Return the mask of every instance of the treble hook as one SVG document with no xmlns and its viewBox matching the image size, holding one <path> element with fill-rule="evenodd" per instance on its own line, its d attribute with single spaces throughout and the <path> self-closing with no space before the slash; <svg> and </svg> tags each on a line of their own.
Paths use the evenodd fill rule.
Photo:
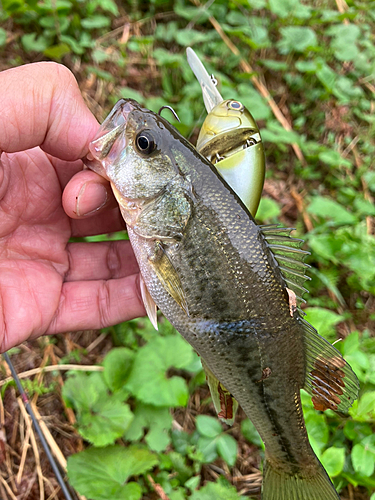
<svg viewBox="0 0 375 500">
<path fill-rule="evenodd" d="M 173 115 L 177 120 L 179 123 L 180 121 L 180 120 L 177 114 L 174 109 L 171 106 L 165 105 L 161 107 L 158 112 L 158 115 L 161 116 L 161 112 L 163 109 L 167 109 L 170 110 Z"/>
</svg>

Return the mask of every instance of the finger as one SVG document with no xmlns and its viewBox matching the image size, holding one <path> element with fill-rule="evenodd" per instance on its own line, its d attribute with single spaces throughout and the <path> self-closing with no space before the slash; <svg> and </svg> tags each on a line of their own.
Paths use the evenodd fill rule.
<svg viewBox="0 0 375 500">
<path fill-rule="evenodd" d="M 89 170 L 83 170 L 72 177 L 65 187 L 62 200 L 64 209 L 68 216 L 75 219 L 90 216 L 105 208 L 112 208 L 118 206 L 113 195 L 109 182 L 94 172 Z"/>
<path fill-rule="evenodd" d="M 98 128 L 98 124 L 84 102 L 73 74 L 64 66 L 56 63 L 48 62 L 40 62 L 6 70 L 0 73 L 1 100 L 2 104 L 0 116 L 0 151 L 11 152 L 17 152 L 39 146 L 48 153 L 56 157 L 66 160 L 76 160 L 86 155 L 88 151 L 88 144 L 95 134 Z"/>
<path fill-rule="evenodd" d="M 48 159 L 53 166 L 56 172 L 62 191 L 63 191 L 65 187 L 73 176 L 79 172 L 83 170 L 84 166 L 82 160 L 69 161 L 63 160 L 56 158 L 51 155 L 47 154 Z"/>
<path fill-rule="evenodd" d="M 65 281 L 104 280 L 121 278 L 138 273 L 139 269 L 131 245 L 129 241 L 112 241 L 110 242 L 86 243 L 72 243 L 68 244 L 67 248 L 69 259 L 69 272 L 65 277 Z"/>
<path fill-rule="evenodd" d="M 91 217 L 90 216 L 85 219 L 71 219 L 71 237 L 81 237 L 112 233 L 126 229 L 126 226 L 118 208 L 112 209 L 103 208 L 104 209 Z"/>
<path fill-rule="evenodd" d="M 93 281 L 89 282 L 85 281 L 68 282 L 63 284 L 59 307 L 46 333 L 53 334 L 79 330 L 98 329 L 116 324 L 145 315 L 139 287 L 139 274 L 120 279 Z"/>
</svg>

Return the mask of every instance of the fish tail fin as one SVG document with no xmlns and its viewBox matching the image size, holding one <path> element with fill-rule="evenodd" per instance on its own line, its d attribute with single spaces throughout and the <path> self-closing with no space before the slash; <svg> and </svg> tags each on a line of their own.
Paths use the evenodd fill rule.
<svg viewBox="0 0 375 500">
<path fill-rule="evenodd" d="M 313 476 L 308 478 L 298 474 L 291 475 L 283 471 L 277 470 L 273 468 L 270 462 L 266 460 L 265 465 L 262 492 L 262 500 L 341 500 L 322 465 L 317 461 L 318 466 L 316 472 Z"/>
</svg>

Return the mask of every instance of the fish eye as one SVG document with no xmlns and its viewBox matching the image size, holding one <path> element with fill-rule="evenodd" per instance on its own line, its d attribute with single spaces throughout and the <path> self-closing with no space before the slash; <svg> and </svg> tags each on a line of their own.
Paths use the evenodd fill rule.
<svg viewBox="0 0 375 500">
<path fill-rule="evenodd" d="M 148 155 L 152 153 L 154 151 L 156 146 L 154 138 L 152 134 L 148 131 L 141 131 L 136 137 L 135 143 L 136 147 L 140 153 Z"/>
<path fill-rule="evenodd" d="M 242 111 L 244 108 L 243 104 L 241 102 L 232 100 L 234 101 L 229 101 L 227 105 L 229 109 L 237 110 L 238 111 Z"/>
</svg>

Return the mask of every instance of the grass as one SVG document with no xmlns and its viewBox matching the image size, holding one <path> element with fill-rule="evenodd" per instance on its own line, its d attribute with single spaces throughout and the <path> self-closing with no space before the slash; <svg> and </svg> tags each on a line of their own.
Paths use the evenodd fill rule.
<svg viewBox="0 0 375 500">
<path fill-rule="evenodd" d="M 351 418 L 344 419 L 328 411 L 324 414 L 314 411 L 308 397 L 303 397 L 305 417 L 311 441 L 344 499 L 374 500 L 375 474 L 374 408 L 375 404 L 375 207 L 374 136 L 375 2 L 371 1 L 220 0 L 202 5 L 197 1 L 114 2 L 110 0 L 77 1 L 69 0 L 44 1 L 3 0 L 0 16 L 0 69 L 49 58 L 63 63 L 74 71 L 89 107 L 101 122 L 119 97 L 133 97 L 155 111 L 165 104 L 172 105 L 181 119 L 177 128 L 194 142 L 204 117 L 200 88 L 186 62 L 185 47 L 191 45 L 218 80 L 222 97 L 240 99 L 250 110 L 260 126 L 267 156 L 267 177 L 258 218 L 260 222 L 281 221 L 284 225 L 297 227 L 297 235 L 305 237 L 312 269 L 306 316 L 328 340 L 344 339 L 336 345 L 350 362 L 361 382 L 360 398 L 350 412 Z M 111 472 L 107 467 L 103 486 L 129 498 L 155 499 L 164 494 L 171 500 L 218 498 L 238 498 L 245 494 L 257 499 L 263 449 L 256 431 L 241 411 L 232 429 L 217 422 L 215 415 L 199 364 L 193 352 L 165 321 L 158 336 L 146 320 L 119 325 L 108 330 L 98 346 L 92 347 L 96 333 L 69 334 L 52 342 L 45 339 L 25 344 L 11 356 L 20 372 L 47 364 L 67 363 L 104 364 L 103 372 L 73 372 L 68 376 L 41 372 L 27 386 L 63 454 L 68 458 L 69 479 L 79 492 L 90 498 L 101 498 L 84 464 L 111 452 L 135 458 L 144 465 L 139 469 L 129 468 L 116 482 L 108 483 Z M 42 481 L 35 480 L 36 451 L 28 452 L 22 466 L 21 451 L 29 440 L 12 385 L 3 385 L 0 418 L 8 443 L 0 469 L 3 478 L 13 478 L 23 466 L 23 479 L 20 486 L 10 479 L 8 486 L 19 499 L 40 498 L 43 481 L 48 496 L 56 489 L 52 472 L 41 455 Z M 159 342 L 169 344 L 172 338 L 181 361 L 168 358 L 168 349 L 150 378 L 160 381 L 163 396 L 156 407 L 142 390 L 142 380 L 138 380 Z M 5 498 L 13 498 L 1 481 L 0 494 Z"/>
</svg>

